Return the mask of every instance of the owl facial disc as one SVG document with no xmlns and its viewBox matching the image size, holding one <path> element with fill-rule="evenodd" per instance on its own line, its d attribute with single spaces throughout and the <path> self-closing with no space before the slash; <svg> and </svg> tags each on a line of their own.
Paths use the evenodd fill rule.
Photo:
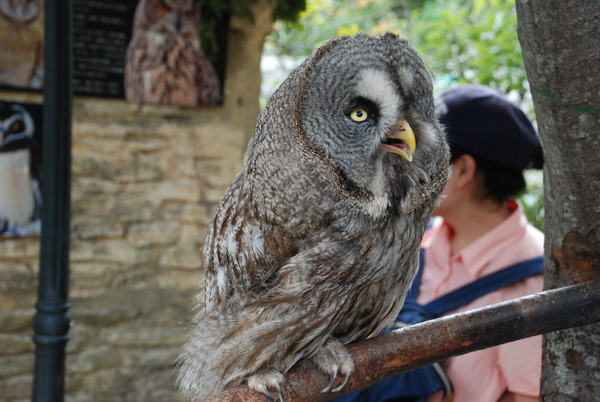
<svg viewBox="0 0 600 402">
<path fill-rule="evenodd" d="M 412 162 L 413 154 L 416 149 L 416 141 L 413 130 L 406 119 L 403 119 L 400 124 L 398 130 L 386 136 L 381 144 L 387 152 L 398 154 L 410 162 Z"/>
</svg>

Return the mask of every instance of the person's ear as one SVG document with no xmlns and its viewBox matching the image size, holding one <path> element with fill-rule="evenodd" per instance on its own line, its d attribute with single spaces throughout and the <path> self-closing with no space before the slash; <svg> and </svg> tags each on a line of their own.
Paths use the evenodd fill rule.
<svg viewBox="0 0 600 402">
<path fill-rule="evenodd" d="M 471 183 L 475 180 L 477 171 L 477 165 L 475 159 L 471 155 L 467 154 L 462 154 L 453 164 L 454 168 L 452 173 L 456 180 L 456 186 L 460 188 L 465 186 Z"/>
</svg>

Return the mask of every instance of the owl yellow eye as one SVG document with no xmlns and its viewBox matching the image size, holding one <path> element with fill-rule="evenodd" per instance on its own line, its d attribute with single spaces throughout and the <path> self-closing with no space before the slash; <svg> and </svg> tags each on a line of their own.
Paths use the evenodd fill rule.
<svg viewBox="0 0 600 402">
<path fill-rule="evenodd" d="M 357 122 L 361 122 L 365 121 L 368 117 L 368 112 L 363 108 L 356 108 L 358 109 L 354 109 L 350 114 L 350 118 L 354 121 Z"/>
</svg>

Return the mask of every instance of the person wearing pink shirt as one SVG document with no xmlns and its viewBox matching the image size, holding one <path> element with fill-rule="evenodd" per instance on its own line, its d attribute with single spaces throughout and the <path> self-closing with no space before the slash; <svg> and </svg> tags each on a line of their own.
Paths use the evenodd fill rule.
<svg viewBox="0 0 600 402">
<path fill-rule="evenodd" d="M 512 265 L 543 255 L 544 234 L 528 223 L 521 207 L 513 197 L 525 190 L 524 169 L 542 167 L 543 160 L 541 144 L 531 123 L 520 108 L 508 100 L 504 94 L 481 85 L 468 84 L 449 90 L 438 97 L 436 107 L 441 122 L 445 127 L 451 150 L 451 163 L 452 175 L 444 191 L 441 203 L 433 212 L 434 218 L 422 241 L 424 259 L 416 303 L 423 305 L 478 279 Z M 537 401 L 540 391 L 542 348 L 540 335 L 456 357 L 442 363 L 443 369 L 452 384 L 454 402 L 484 402 Z M 543 275 L 537 274 L 490 292 L 444 315 L 473 309 L 543 291 Z M 444 401 L 444 394 L 439 391 L 428 397 L 402 399 L 399 387 L 407 387 L 398 376 L 374 385 L 364 391 L 354 393 L 335 400 L 341 402 L 351 401 L 372 402 L 395 401 Z"/>
<path fill-rule="evenodd" d="M 443 194 L 444 198 L 433 214 L 435 218 L 432 228 L 425 233 L 422 246 L 425 251 L 425 262 L 417 303 L 423 304 L 477 279 L 515 263 L 543 255 L 544 235 L 527 221 L 521 207 L 513 198 L 526 188 L 522 171 L 527 168 L 541 168 L 543 158 L 540 142 L 532 125 L 524 113 L 501 93 L 481 85 L 464 85 L 446 92 L 438 98 L 437 110 L 441 121 L 445 126 L 452 154 L 451 161 L 452 175 Z M 542 347 L 541 335 L 452 358 L 444 363 L 444 369 L 454 386 L 454 402 L 537 401 L 540 390 Z M 543 275 L 535 275 L 485 295 L 449 313 L 469 310 L 543 291 Z M 441 395 L 437 393 L 427 401 L 442 401 Z"/>
</svg>

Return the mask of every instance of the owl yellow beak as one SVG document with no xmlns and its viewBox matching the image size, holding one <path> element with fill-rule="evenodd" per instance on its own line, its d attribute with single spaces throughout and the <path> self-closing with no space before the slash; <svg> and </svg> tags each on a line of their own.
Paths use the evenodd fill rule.
<svg viewBox="0 0 600 402">
<path fill-rule="evenodd" d="M 401 156 L 412 163 L 413 155 L 416 149 L 416 141 L 413 130 L 406 119 L 403 119 L 400 123 L 398 130 L 391 134 L 386 136 L 382 144 L 386 151 L 397 154 Z"/>
</svg>

